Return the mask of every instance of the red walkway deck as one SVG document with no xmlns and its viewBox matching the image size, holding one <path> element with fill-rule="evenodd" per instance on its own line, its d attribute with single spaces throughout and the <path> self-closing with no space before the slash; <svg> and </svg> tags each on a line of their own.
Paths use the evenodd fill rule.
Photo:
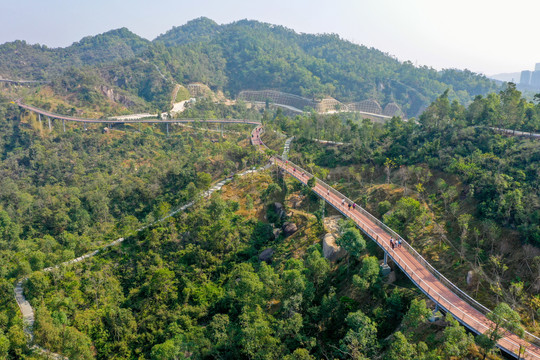
<svg viewBox="0 0 540 360">
<path fill-rule="evenodd" d="M 470 304 L 476 302 L 461 291 L 461 293 L 465 300 L 459 296 L 444 283 L 455 286 L 437 272 L 433 274 L 433 269 L 409 244 L 403 241 L 401 248 L 391 249 L 389 241 L 391 237 L 395 239 L 399 236 L 366 211 L 360 207 L 349 210 L 348 204 L 353 202 L 325 183 L 318 179 L 313 189 L 318 195 L 344 215 L 354 221 L 362 231 L 378 244 L 422 291 L 442 308 L 450 313 L 463 324 L 476 333 L 485 333 L 493 323 L 484 315 L 488 310 L 479 304 L 474 304 L 484 309 L 483 313 Z M 504 337 L 498 342 L 498 346 L 506 352 L 517 357 L 521 344 L 525 349 L 524 359 L 540 359 L 540 348 L 510 332 L 506 332 Z M 272 162 L 306 185 L 312 175 L 291 162 L 286 162 L 278 157 L 273 157 Z M 263 129 L 259 126 L 252 131 L 252 143 L 261 150 L 266 146 L 260 139 Z M 531 339 L 537 341 L 532 335 L 528 334 Z M 427 268 L 431 267 L 432 271 Z"/>
</svg>

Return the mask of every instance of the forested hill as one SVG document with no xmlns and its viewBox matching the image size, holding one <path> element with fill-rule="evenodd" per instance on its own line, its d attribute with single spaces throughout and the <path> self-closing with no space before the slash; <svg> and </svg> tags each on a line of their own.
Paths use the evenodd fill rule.
<svg viewBox="0 0 540 360">
<path fill-rule="evenodd" d="M 66 48 L 49 48 L 43 45 L 30 45 L 23 41 L 15 41 L 0 45 L 0 77 L 29 79 L 28 78 L 39 80 L 50 79 L 64 72 L 67 68 L 74 67 L 97 65 L 113 62 L 124 59 L 132 58 L 137 55 L 151 43 L 147 40 L 142 38 L 125 28 L 121 28 L 94 36 L 88 36 Z"/>
<path fill-rule="evenodd" d="M 207 18 L 198 18 L 159 36 L 151 42 L 142 39 L 125 28 L 86 38 L 66 48 L 52 49 L 19 41 L 0 45 L 0 75 L 6 77 L 41 79 L 52 79 L 68 67 L 94 66 L 107 82 L 137 95 L 159 107 L 165 103 L 163 94 L 158 95 L 149 80 L 139 81 L 141 60 L 160 69 L 163 74 L 179 83 L 202 82 L 233 97 L 242 90 L 274 89 L 308 97 L 321 98 L 331 96 L 343 102 L 377 99 L 382 105 L 396 101 L 409 117 L 414 116 L 445 90 L 450 89 L 449 96 L 463 102 L 471 101 L 474 96 L 497 90 L 497 85 L 485 77 L 471 72 L 452 69 L 440 71 L 427 67 L 416 67 L 410 62 L 400 62 L 390 55 L 375 49 L 357 45 L 331 34 L 316 35 L 299 33 L 281 26 L 246 20 L 220 25 Z"/>
</svg>

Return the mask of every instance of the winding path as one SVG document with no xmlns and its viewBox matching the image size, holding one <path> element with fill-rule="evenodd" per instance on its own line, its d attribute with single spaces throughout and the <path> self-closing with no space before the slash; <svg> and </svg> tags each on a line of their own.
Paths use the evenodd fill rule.
<svg viewBox="0 0 540 360">
<path fill-rule="evenodd" d="M 456 286 L 429 264 L 420 254 L 395 232 L 360 206 L 356 206 L 352 210 L 348 208 L 347 204 L 353 204 L 353 201 L 317 178 L 313 191 L 319 196 L 349 219 L 353 220 L 360 230 L 380 246 L 384 251 L 403 271 L 418 288 L 444 310 L 451 313 L 459 321 L 475 333 L 484 333 L 494 325 L 486 316 L 490 311 Z M 525 348 L 523 358 L 540 360 L 540 339 L 531 334 L 526 332 L 524 340 L 506 330 L 502 339 L 498 341 L 497 346 L 510 355 L 517 357 L 521 347 Z M 298 166 L 278 156 L 272 156 L 270 161 L 305 185 L 314 176 Z M 259 122 L 244 120 L 211 120 L 212 122 L 231 123 L 243 123 L 256 125 L 251 134 L 251 142 L 260 151 L 266 151 L 267 147 L 261 139 L 264 129 Z M 402 248 L 391 249 L 389 242 L 390 238 L 402 240 Z M 63 120 L 90 122 L 108 122 L 103 120 L 81 119 L 59 116 Z M 48 116 L 46 111 L 16 102 L 23 108 Z M 107 246 L 124 241 L 122 237 Z M 95 255 L 99 250 L 83 256 L 89 257 Z M 183 209 L 181 208 L 165 217 L 171 216 Z M 226 180 L 215 185 L 222 187 Z M 189 120 L 180 121 L 176 120 L 170 122 L 189 122 Z M 24 308 L 24 297 L 21 290 L 22 302 Z M 67 264 L 82 260 L 74 259 Z M 141 120 L 129 122 L 147 122 Z M 184 209 L 193 204 L 184 205 Z"/>
<path fill-rule="evenodd" d="M 15 289 L 15 297 L 23 318 L 24 330 L 29 337 L 32 344 L 34 338 L 33 331 L 33 326 L 35 319 L 33 308 L 24 295 L 24 290 L 23 288 L 24 282 L 29 278 L 25 277 L 17 282 Z M 49 272 L 58 268 L 83 261 L 96 255 L 108 248 L 122 243 L 125 239 L 122 237 L 101 247 L 101 248 L 76 258 L 42 270 L 44 272 Z M 164 217 L 156 221 L 137 229 L 136 232 L 139 232 L 157 223 L 161 222 L 194 205 L 196 201 L 192 201 L 169 213 Z M 232 180 L 231 176 L 218 182 L 200 195 L 200 197 L 209 197 L 212 193 L 221 189 L 226 184 Z M 49 357 L 60 360 L 67 358 L 33 343 L 32 348 L 37 351 Z M 248 174 L 254 173 L 260 170 L 266 170 L 272 165 L 269 164 L 256 170 L 247 170 L 236 175 L 240 176 L 244 176 Z"/>
<path fill-rule="evenodd" d="M 282 157 L 284 160 L 288 160 L 288 154 L 290 150 L 290 145 L 293 140 L 296 137 L 292 136 L 285 141 L 284 148 L 282 155 Z"/>
<path fill-rule="evenodd" d="M 540 140 L 540 133 L 525 132 L 523 131 L 507 129 L 494 127 L 489 127 L 490 129 L 509 135 L 513 136 L 528 137 L 534 139 Z"/>
<path fill-rule="evenodd" d="M 351 200 L 316 177 L 316 185 L 312 188 L 314 192 L 346 217 L 354 221 L 358 228 L 381 247 L 384 251 L 420 290 L 444 310 L 451 313 L 458 321 L 477 334 L 484 333 L 493 327 L 493 323 L 485 315 L 492 312 L 473 299 L 436 270 L 411 246 L 395 232 L 357 204 L 353 210 L 347 205 L 355 203 Z M 525 333 L 525 340 L 506 330 L 502 339 L 498 341 L 497 346 L 510 355 L 517 357 L 521 347 L 525 348 L 522 359 L 540 359 L 540 339 L 529 333 Z M 287 173 L 306 185 L 308 180 L 314 176 L 297 165 L 274 155 L 271 161 Z M 253 130 L 252 143 L 262 150 L 266 147 L 260 138 L 261 127 L 259 126 Z M 402 240 L 402 247 L 393 249 L 390 246 L 390 238 Z"/>
</svg>

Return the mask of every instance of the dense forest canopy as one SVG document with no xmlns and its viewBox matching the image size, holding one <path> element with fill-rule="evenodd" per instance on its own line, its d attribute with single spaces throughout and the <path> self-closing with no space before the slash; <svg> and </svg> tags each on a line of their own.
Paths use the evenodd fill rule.
<svg viewBox="0 0 540 360">
<path fill-rule="evenodd" d="M 373 98 L 383 104 L 397 102 L 408 117 L 415 116 L 446 89 L 450 89 L 449 97 L 466 103 L 478 95 L 482 95 L 497 89 L 497 85 L 483 76 L 464 70 L 449 69 L 438 71 L 425 66 L 417 67 L 410 62 L 401 62 L 381 51 L 352 43 L 332 34 L 315 35 L 298 33 L 281 26 L 246 20 L 220 26 L 208 18 L 198 18 L 159 36 L 151 42 L 141 38 L 124 28 L 85 38 L 69 47 L 53 49 L 38 45 L 30 45 L 21 40 L 0 45 L 0 75 L 5 78 L 51 80 L 61 77 L 67 69 L 92 67 L 94 75 L 107 85 L 127 91 L 160 109 L 166 108 L 173 82 L 184 84 L 201 82 L 234 98 L 242 90 L 274 89 L 311 98 L 333 97 L 342 102 L 351 102 Z"/>
<path fill-rule="evenodd" d="M 479 74 L 453 69 L 440 71 L 399 61 L 385 53 L 340 39 L 337 35 L 299 34 L 287 28 L 248 20 L 222 25 L 201 17 L 148 41 L 123 28 L 85 39 L 61 50 L 19 42 L 0 45 L 0 76 L 50 81 L 45 85 L 28 86 L 1 85 L 0 103 L 0 359 L 40 359 L 46 356 L 31 349 L 13 293 L 13 284 L 24 279 L 24 292 L 35 311 L 34 343 L 74 359 L 462 359 L 499 358 L 494 345 L 506 327 L 519 334 L 522 327 L 539 336 L 540 300 L 540 146 L 536 140 L 499 133 L 496 128 L 540 132 L 540 103 L 524 99 L 513 83 L 500 88 Z M 476 338 L 451 317 L 432 312 L 434 306 L 392 262 L 390 276 L 381 274 L 382 251 L 306 186 L 272 168 L 241 177 L 231 174 L 265 164 L 267 154 L 282 153 L 285 138 L 295 135 L 289 158 L 326 181 L 395 229 L 441 272 L 468 293 L 495 311 L 493 328 Z M 174 116 L 193 118 L 247 118 L 261 120 L 265 127 L 264 141 L 272 148 L 263 155 L 249 144 L 250 129 L 238 124 L 212 128 L 199 122 L 186 126 L 145 125 L 83 126 L 68 123 L 65 133 L 54 120 L 51 131 L 35 114 L 22 110 L 8 100 L 21 96 L 31 104 L 61 113 L 94 117 L 138 111 L 167 112 L 178 98 L 188 100 L 190 93 L 177 85 L 201 82 L 213 90 Z M 245 89 L 274 89 L 317 99 L 330 96 L 344 102 L 368 99 L 399 103 L 409 117 L 425 111 L 408 121 L 395 117 L 385 123 L 375 123 L 356 113 L 319 114 L 313 111 L 291 117 L 267 104 L 255 108 L 241 101 L 225 101 Z M 81 262 L 49 271 L 44 269 L 97 249 L 121 236 L 127 240 Z M 231 182 L 209 198 L 198 197 L 215 180 L 230 176 Z M 328 235 L 342 248 L 339 258 L 328 257 Z M 171 211 L 190 201 L 194 205 L 162 221 Z"/>
<path fill-rule="evenodd" d="M 11 281 L 26 275 L 25 292 L 36 312 L 35 342 L 51 350 L 79 359 L 137 358 L 158 359 L 195 358 L 265 359 L 370 358 L 398 359 L 481 358 L 492 351 L 497 330 L 476 339 L 450 317 L 428 322 L 433 313 L 425 299 L 404 274 L 396 271 L 394 283 L 379 275 L 380 251 L 347 222 L 338 223 L 337 241 L 350 255 L 338 262 L 326 260 L 319 241 L 325 233 L 324 217 L 334 214 L 305 186 L 271 171 L 236 179 L 228 188 L 183 213 L 128 237 L 126 242 L 78 265 L 43 273 L 41 269 L 79 255 L 157 219 L 209 186 L 211 180 L 263 160 L 245 140 L 249 133 L 240 127 L 229 129 L 225 139 L 205 129 L 179 129 L 167 138 L 160 126 L 119 128 L 111 133 L 68 126 L 68 132 L 45 132 L 34 116 L 11 105 L 2 106 L 0 211 L 3 267 L 0 286 L 6 291 L 0 310 L 0 349 L 8 358 L 32 358 L 23 335 L 21 321 L 11 294 Z M 524 108 L 538 113 L 538 105 L 525 102 L 512 85 L 499 93 L 477 98 L 467 108 L 449 100 L 444 92 L 416 122 L 395 118 L 383 125 L 359 119 L 357 114 L 285 116 L 281 111 L 255 111 L 240 103 L 230 107 L 205 99 L 186 110 L 186 117 L 248 117 L 262 119 L 268 129 L 264 139 L 278 151 L 284 144 L 279 132 L 297 136 L 290 157 L 322 178 L 335 179 L 334 185 L 396 229 L 457 284 L 505 316 L 521 317 L 530 332 L 537 332 L 540 255 L 538 249 L 538 144 L 530 140 L 502 136 L 490 129 L 494 120 L 479 115 L 488 107 L 507 119 L 517 119 L 509 111 Z M 274 231 L 292 220 L 299 230 L 291 235 Z M 314 138 L 340 141 L 346 145 L 322 145 Z M 276 212 L 274 202 L 285 204 L 288 214 Z M 268 263 L 259 257 L 269 247 L 273 253 Z M 469 268 L 474 274 L 472 286 L 463 281 Z M 536 126 L 524 117 L 523 126 Z M 496 124 L 511 127 L 512 121 Z"/>
</svg>

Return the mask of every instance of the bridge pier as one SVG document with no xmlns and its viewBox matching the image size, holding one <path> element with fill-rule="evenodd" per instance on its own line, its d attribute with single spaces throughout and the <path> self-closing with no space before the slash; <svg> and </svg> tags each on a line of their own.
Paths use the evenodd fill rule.
<svg viewBox="0 0 540 360">
<path fill-rule="evenodd" d="M 440 317 L 436 314 L 439 313 L 439 307 L 438 303 L 435 303 L 435 309 L 433 311 L 432 316 L 428 319 L 430 322 L 434 322 L 440 319 Z"/>
<path fill-rule="evenodd" d="M 62 119 L 63 131 L 65 134 L 66 130 L 65 125 L 65 121 L 66 120 Z"/>
<path fill-rule="evenodd" d="M 87 128 L 87 127 L 85 122 L 83 122 L 83 127 L 86 132 Z"/>
<path fill-rule="evenodd" d="M 382 276 L 387 276 L 391 271 L 391 269 L 389 265 L 388 264 L 388 254 L 385 250 L 384 255 L 384 261 L 382 265 L 380 265 L 380 271 Z"/>
<path fill-rule="evenodd" d="M 40 126 L 41 128 L 42 123 L 41 116 L 42 115 L 38 113 L 38 118 Z"/>
<path fill-rule="evenodd" d="M 167 137 L 169 137 L 169 123 L 166 123 L 166 129 Z"/>
<path fill-rule="evenodd" d="M 51 133 L 52 129 L 51 118 L 49 117 L 48 118 L 48 122 L 49 130 Z"/>
</svg>

